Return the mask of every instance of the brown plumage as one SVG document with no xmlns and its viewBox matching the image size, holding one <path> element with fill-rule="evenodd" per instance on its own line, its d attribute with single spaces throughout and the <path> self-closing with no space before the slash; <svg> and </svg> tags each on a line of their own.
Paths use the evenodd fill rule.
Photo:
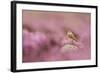
<svg viewBox="0 0 100 73">
<path fill-rule="evenodd" d="M 73 41 L 77 41 L 78 39 L 77 35 L 71 31 L 68 31 L 67 33 L 67 37 Z"/>
</svg>

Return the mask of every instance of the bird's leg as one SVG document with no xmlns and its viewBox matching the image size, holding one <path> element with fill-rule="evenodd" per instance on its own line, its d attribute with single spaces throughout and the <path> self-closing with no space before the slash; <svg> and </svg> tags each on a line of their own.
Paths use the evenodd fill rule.
<svg viewBox="0 0 100 73">
<path fill-rule="evenodd" d="M 70 44 L 74 44 L 74 40 L 73 39 L 69 39 L 71 40 L 70 43 Z"/>
</svg>

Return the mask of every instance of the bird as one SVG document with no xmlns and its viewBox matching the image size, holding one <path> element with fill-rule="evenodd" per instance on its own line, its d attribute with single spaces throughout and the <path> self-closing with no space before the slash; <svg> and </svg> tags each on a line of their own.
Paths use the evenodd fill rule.
<svg viewBox="0 0 100 73">
<path fill-rule="evenodd" d="M 72 31 L 68 31 L 67 34 L 67 38 L 71 40 L 73 43 L 73 41 L 77 41 L 78 40 L 78 36 L 73 32 Z"/>
</svg>

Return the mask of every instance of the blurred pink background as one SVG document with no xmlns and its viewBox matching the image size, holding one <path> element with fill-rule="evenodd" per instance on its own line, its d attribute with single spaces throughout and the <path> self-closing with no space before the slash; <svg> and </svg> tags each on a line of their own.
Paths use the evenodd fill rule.
<svg viewBox="0 0 100 73">
<path fill-rule="evenodd" d="M 84 60 L 91 59 L 91 29 L 90 31 L 91 23 L 91 14 L 87 13 L 83 13 L 65 12 L 58 12 L 40 11 L 33 11 L 23 10 L 23 29 L 23 54 L 23 62 L 38 62 L 53 61 L 78 60 Z M 72 47 L 65 46 L 67 45 L 71 43 L 71 42 L 66 36 L 68 32 L 68 31 L 72 31 L 78 38 L 76 42 L 75 40 L 71 46 Z"/>
</svg>

